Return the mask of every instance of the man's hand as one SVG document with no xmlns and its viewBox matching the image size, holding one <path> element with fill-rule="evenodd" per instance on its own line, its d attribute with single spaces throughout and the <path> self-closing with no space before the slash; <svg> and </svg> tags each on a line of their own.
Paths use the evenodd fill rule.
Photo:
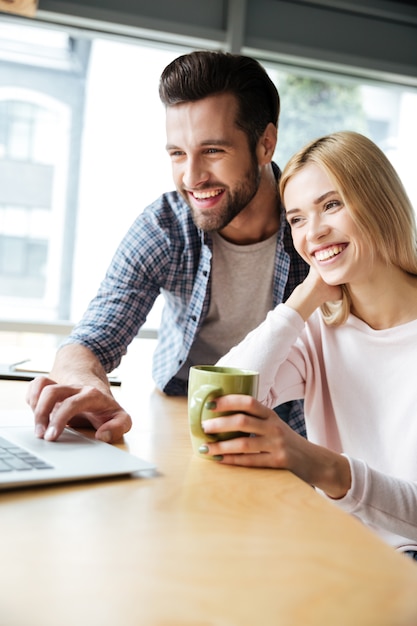
<svg viewBox="0 0 417 626">
<path fill-rule="evenodd" d="M 116 442 L 132 427 L 132 419 L 116 401 L 111 393 L 107 376 L 97 357 L 87 347 L 77 344 L 70 344 L 61 348 L 58 352 L 50 375 L 37 377 L 30 383 L 26 399 L 35 416 L 35 433 L 38 437 L 53 441 L 58 438 L 67 424 L 80 425 L 80 418 L 89 422 L 96 430 L 96 438 L 106 442 Z"/>
<path fill-rule="evenodd" d="M 96 430 L 96 438 L 106 442 L 114 442 L 120 439 L 131 427 L 132 421 L 130 417 L 115 400 L 111 394 L 90 386 L 62 385 L 47 377 L 41 376 L 30 382 L 26 400 L 34 412 L 36 436 L 52 441 L 58 438 L 67 424 L 75 424 L 76 420 L 81 417 L 87 420 Z"/>
</svg>

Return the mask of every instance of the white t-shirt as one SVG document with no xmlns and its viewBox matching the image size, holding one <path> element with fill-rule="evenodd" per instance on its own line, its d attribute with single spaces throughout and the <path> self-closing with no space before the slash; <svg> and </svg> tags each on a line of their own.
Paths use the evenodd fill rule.
<svg viewBox="0 0 417 626">
<path fill-rule="evenodd" d="M 213 249 L 210 304 L 207 316 L 190 351 L 188 359 L 177 376 L 183 378 L 188 378 L 188 370 L 191 365 L 204 364 L 213 364 L 232 347 L 241 341 L 249 331 L 255 328 L 263 321 L 273 305 L 273 282 L 274 264 L 277 240 L 277 233 L 264 241 L 247 245 L 237 245 L 229 242 L 216 233 L 212 233 Z"/>
</svg>

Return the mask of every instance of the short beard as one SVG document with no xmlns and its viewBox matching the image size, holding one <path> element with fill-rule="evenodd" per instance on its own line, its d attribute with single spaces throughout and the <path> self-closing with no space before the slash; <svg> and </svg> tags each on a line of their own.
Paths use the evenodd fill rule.
<svg viewBox="0 0 417 626">
<path fill-rule="evenodd" d="M 190 208 L 193 220 L 198 229 L 208 232 L 219 231 L 223 229 L 238 215 L 244 210 L 254 197 L 258 191 L 261 177 L 256 156 L 252 154 L 251 163 L 251 167 L 244 178 L 243 182 L 238 185 L 233 192 L 228 192 L 228 203 L 220 214 L 215 214 L 204 217 L 195 213 L 193 208 L 187 197 L 183 193 L 183 196 Z"/>
</svg>

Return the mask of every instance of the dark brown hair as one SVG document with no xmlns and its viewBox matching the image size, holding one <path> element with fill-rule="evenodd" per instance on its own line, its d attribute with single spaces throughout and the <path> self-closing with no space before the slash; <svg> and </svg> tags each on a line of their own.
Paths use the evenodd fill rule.
<svg viewBox="0 0 417 626">
<path fill-rule="evenodd" d="M 255 149 L 259 139 L 270 122 L 278 127 L 280 104 L 278 91 L 264 68 L 255 59 L 245 56 L 213 51 L 196 51 L 178 57 L 167 66 L 162 73 L 159 85 L 159 94 L 162 102 L 166 107 L 187 102 L 193 102 L 217 94 L 230 93 L 236 97 L 238 105 L 238 114 L 236 123 L 247 135 L 251 150 Z"/>
</svg>

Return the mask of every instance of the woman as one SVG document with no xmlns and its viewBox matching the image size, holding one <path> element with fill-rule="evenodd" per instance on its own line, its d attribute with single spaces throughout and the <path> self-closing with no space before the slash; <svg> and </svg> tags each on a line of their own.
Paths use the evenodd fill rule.
<svg viewBox="0 0 417 626">
<path fill-rule="evenodd" d="M 417 368 L 417 239 L 413 208 L 394 169 L 379 148 L 364 136 L 351 132 L 340 132 L 316 140 L 297 153 L 288 163 L 281 178 L 280 189 L 296 250 L 310 265 L 309 276 L 293 292 L 287 301 L 269 313 L 264 323 L 220 360 L 219 364 L 256 369 L 260 372 L 259 402 L 247 396 L 227 396 L 217 399 L 215 410 L 232 411 L 233 415 L 204 421 L 206 434 L 236 430 L 251 433 L 252 437 L 207 444 L 199 451 L 218 456 L 220 462 L 239 465 L 287 468 L 374 529 L 391 545 L 417 559 L 417 386 L 415 380 Z M 304 398 L 308 441 L 293 432 L 271 409 L 279 404 L 300 397 Z"/>
</svg>

